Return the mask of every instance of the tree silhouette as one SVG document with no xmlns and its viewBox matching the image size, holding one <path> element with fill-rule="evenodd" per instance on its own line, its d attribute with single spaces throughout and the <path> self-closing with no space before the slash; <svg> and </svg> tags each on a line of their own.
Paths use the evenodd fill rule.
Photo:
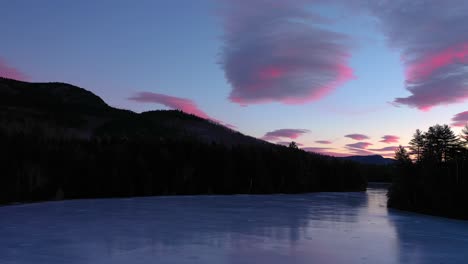
<svg viewBox="0 0 468 264">
<path fill-rule="evenodd" d="M 292 141 L 289 145 L 289 148 L 296 149 L 298 149 L 298 146 L 296 142 Z"/>
<path fill-rule="evenodd" d="M 422 157 L 422 153 L 425 143 L 425 141 L 423 133 L 418 129 L 417 129 L 413 135 L 413 139 L 409 142 L 411 153 L 409 153 L 415 156 L 415 160 L 418 162 L 420 161 Z"/>
<path fill-rule="evenodd" d="M 428 131 L 424 134 L 425 142 L 423 153 L 423 158 L 435 162 L 444 162 L 452 159 L 461 148 L 461 144 L 458 138 L 448 125 L 436 125 L 429 128 Z"/>
<path fill-rule="evenodd" d="M 468 124 L 466 124 L 462 131 L 462 134 L 461 136 L 463 139 L 466 146 L 468 143 Z"/>
<path fill-rule="evenodd" d="M 403 164 L 411 164 L 412 162 L 408 152 L 406 150 L 403 146 L 399 145 L 399 146 L 395 152 L 395 159 L 398 163 Z"/>
</svg>

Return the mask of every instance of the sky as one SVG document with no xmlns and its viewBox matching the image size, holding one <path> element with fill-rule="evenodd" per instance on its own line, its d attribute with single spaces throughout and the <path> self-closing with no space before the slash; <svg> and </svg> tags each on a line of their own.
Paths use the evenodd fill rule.
<svg viewBox="0 0 468 264">
<path fill-rule="evenodd" d="M 280 144 L 295 141 L 304 150 L 339 156 L 377 154 L 392 158 L 396 145 L 406 146 L 416 129 L 426 130 L 434 124 L 450 124 L 457 135 L 468 121 L 468 8 L 468 2 L 463 0 L 442 1 L 436 0 L 407 1 L 403 0 L 201 0 L 194 1 L 178 0 L 90 0 L 74 1 L 52 0 L 2 1 L 2 14 L 0 50 L 0 76 L 33 82 L 66 82 L 85 88 L 103 98 L 109 105 L 139 112 L 157 109 L 179 109 L 217 122 L 246 134 Z"/>
</svg>

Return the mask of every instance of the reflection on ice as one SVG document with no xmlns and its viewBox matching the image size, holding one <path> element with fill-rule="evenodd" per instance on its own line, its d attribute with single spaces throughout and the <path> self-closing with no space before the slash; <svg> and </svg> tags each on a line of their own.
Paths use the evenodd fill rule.
<svg viewBox="0 0 468 264">
<path fill-rule="evenodd" d="M 371 189 L 366 193 L 321 193 L 293 195 L 188 196 L 64 201 L 5 207 L 0 208 L 0 263 L 193 263 L 426 263 L 458 263 L 468 259 L 468 223 L 466 222 L 386 210 L 385 189 Z"/>
</svg>

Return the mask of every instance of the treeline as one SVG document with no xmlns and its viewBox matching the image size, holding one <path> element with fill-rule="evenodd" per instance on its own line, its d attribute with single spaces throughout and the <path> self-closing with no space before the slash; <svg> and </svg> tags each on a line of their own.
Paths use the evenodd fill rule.
<svg viewBox="0 0 468 264">
<path fill-rule="evenodd" d="M 294 148 L 270 145 L 243 145 L 229 146 L 215 143 L 209 144 L 195 140 L 148 139 L 107 137 L 95 137 L 89 140 L 74 138 L 51 138 L 18 133 L 13 134 L 0 131 L 0 203 L 22 202 L 61 199 L 163 195 L 199 194 L 276 193 L 293 193 L 323 191 L 357 191 L 366 189 L 366 182 L 357 164 L 347 161 L 341 161 L 325 156 L 311 154 Z"/>
<path fill-rule="evenodd" d="M 398 172 L 389 191 L 388 207 L 430 214 L 464 219 L 468 219 L 468 125 L 463 129 L 462 134 L 458 136 L 446 125 L 436 125 L 431 127 L 425 132 L 417 130 L 409 144 L 409 151 L 400 146 L 396 153 L 397 166 Z"/>
</svg>

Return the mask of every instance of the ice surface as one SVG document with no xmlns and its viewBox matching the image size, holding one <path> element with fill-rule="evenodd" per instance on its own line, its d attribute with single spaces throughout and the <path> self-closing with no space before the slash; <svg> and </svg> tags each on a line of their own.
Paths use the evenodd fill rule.
<svg viewBox="0 0 468 264">
<path fill-rule="evenodd" d="M 0 207 L 0 264 L 61 264 L 96 263 L 109 264 L 172 263 L 176 264 L 193 263 L 405 263 L 468 263 L 468 222 L 401 212 L 386 209 L 385 189 L 369 189 L 367 193 L 321 193 L 294 195 L 185 196 L 120 199 L 80 200 Z"/>
</svg>

